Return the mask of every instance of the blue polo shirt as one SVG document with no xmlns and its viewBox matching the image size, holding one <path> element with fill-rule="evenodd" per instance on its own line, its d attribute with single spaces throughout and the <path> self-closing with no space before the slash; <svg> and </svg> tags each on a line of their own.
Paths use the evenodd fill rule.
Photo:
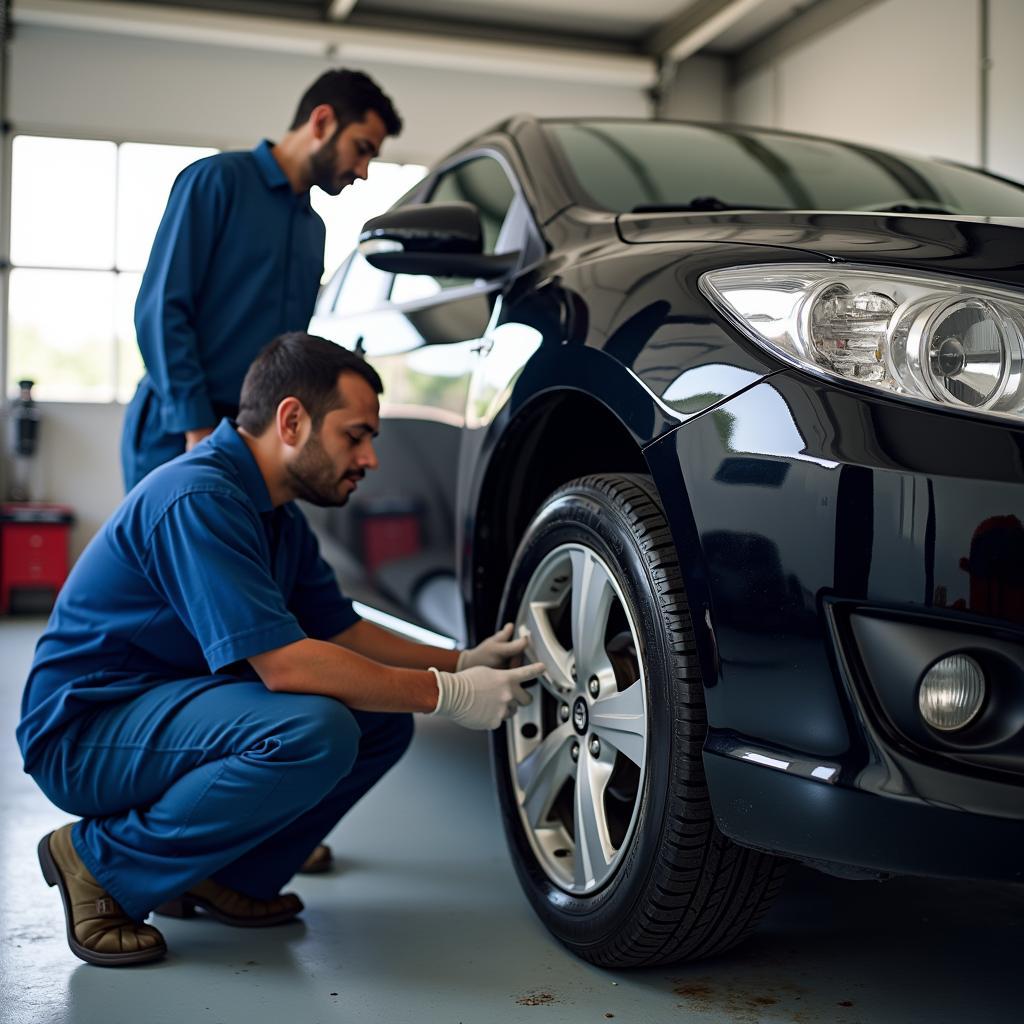
<svg viewBox="0 0 1024 1024">
<path fill-rule="evenodd" d="M 344 598 L 301 511 L 291 503 L 274 508 L 256 461 L 232 423 L 225 419 L 209 438 L 193 450 L 152 472 L 134 489 L 83 552 L 60 593 L 46 629 L 39 642 L 24 694 L 17 736 L 27 769 L 50 737 L 58 738 L 73 721 L 106 703 L 126 701 L 155 685 L 224 673 L 226 679 L 242 674 L 256 679 L 251 666 L 230 667 L 247 658 L 308 637 L 327 641 L 360 620 L 350 601 Z"/>
<path fill-rule="evenodd" d="M 182 434 L 184 430 L 217 424 L 214 406 L 237 408 L 242 380 L 257 352 L 276 335 L 289 330 L 305 330 L 311 318 L 323 270 L 325 226 L 310 204 L 309 193 L 296 194 L 271 152 L 272 143 L 264 139 L 253 151 L 227 152 L 202 159 L 184 169 L 174 183 L 156 235 L 136 303 L 135 323 L 138 342 L 148 371 L 139 389 L 156 393 L 163 433 Z"/>
</svg>

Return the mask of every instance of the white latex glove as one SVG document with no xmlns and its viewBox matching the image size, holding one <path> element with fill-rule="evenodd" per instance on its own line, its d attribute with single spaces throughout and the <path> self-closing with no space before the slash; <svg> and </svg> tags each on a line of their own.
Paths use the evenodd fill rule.
<svg viewBox="0 0 1024 1024">
<path fill-rule="evenodd" d="M 532 702 L 533 697 L 522 688 L 522 684 L 535 678 L 546 670 L 543 662 L 511 669 L 496 669 L 485 666 L 475 666 L 460 672 L 450 673 L 431 668 L 437 681 L 439 692 L 438 703 L 432 714 L 440 714 L 469 729 L 490 730 L 497 728 L 501 722 L 515 714 L 520 705 L 525 706 Z"/>
<path fill-rule="evenodd" d="M 511 658 L 522 654 L 529 642 L 529 633 L 523 628 L 518 639 L 513 640 L 513 623 L 507 623 L 502 629 L 483 641 L 475 647 L 461 651 L 457 661 L 456 672 L 481 665 L 493 668 L 505 668 Z"/>
</svg>

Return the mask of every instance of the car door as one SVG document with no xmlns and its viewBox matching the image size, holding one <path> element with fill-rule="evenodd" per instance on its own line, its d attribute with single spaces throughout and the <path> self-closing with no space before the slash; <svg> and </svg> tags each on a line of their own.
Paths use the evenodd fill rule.
<svg viewBox="0 0 1024 1024">
<path fill-rule="evenodd" d="M 357 251 L 324 289 L 310 330 L 363 353 L 384 380 L 381 433 L 376 445 L 381 468 L 367 476 L 348 507 L 315 516 L 326 557 L 334 564 L 345 591 L 365 604 L 461 642 L 465 637 L 464 619 L 455 578 L 455 502 L 459 457 L 471 371 L 503 283 L 405 274 L 392 275 L 373 269 Z M 481 213 L 485 252 L 523 251 L 517 231 L 503 230 L 510 213 L 519 192 L 498 153 L 475 153 L 446 166 L 413 199 L 429 194 L 429 202 L 470 201 Z"/>
</svg>

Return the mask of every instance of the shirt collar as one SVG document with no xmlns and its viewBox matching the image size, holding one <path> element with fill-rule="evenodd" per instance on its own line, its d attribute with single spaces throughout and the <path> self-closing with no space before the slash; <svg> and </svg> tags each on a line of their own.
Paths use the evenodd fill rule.
<svg viewBox="0 0 1024 1024">
<path fill-rule="evenodd" d="M 269 189 L 285 188 L 292 189 L 289 180 L 273 155 L 272 150 L 273 144 L 270 140 L 264 139 L 251 151 L 256 161 L 260 174 L 266 185 Z M 303 194 L 308 203 L 308 192 Z"/>
<path fill-rule="evenodd" d="M 236 470 L 242 487 L 261 515 L 273 511 L 273 506 L 267 485 L 252 453 L 238 431 L 236 425 L 232 420 L 224 418 L 209 439 L 213 446 L 221 450 Z"/>
</svg>

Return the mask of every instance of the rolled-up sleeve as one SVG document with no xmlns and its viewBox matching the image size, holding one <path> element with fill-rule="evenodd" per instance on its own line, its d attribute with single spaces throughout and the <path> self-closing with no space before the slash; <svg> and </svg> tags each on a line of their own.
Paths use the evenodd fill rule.
<svg viewBox="0 0 1024 1024">
<path fill-rule="evenodd" d="M 307 634 L 290 608 L 268 568 L 267 541 L 258 516 L 233 495 L 212 491 L 192 491 L 175 499 L 156 521 L 147 546 L 148 574 L 186 628 L 197 639 L 212 672 L 233 663 L 304 639 Z"/>
<path fill-rule="evenodd" d="M 135 323 L 138 342 L 148 372 L 161 401 L 163 430 L 171 434 L 216 424 L 217 420 L 207 389 L 206 374 L 199 355 L 199 347 L 195 324 L 197 304 L 203 280 L 214 253 L 228 201 L 224 169 L 208 158 L 186 167 L 175 181 L 152 248 L 135 307 Z"/>
</svg>

